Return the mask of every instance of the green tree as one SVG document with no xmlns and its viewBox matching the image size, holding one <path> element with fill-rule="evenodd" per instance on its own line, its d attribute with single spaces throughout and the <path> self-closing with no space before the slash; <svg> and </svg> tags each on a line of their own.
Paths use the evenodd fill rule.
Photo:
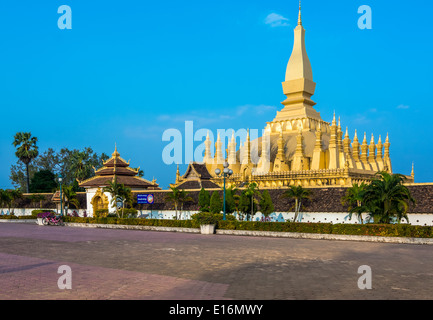
<svg viewBox="0 0 433 320">
<path fill-rule="evenodd" d="M 36 172 L 31 180 L 29 191 L 32 193 L 48 193 L 52 192 L 57 188 L 57 184 L 56 177 L 51 171 L 46 170 L 43 170 Z"/>
<path fill-rule="evenodd" d="M 253 218 L 255 214 L 258 210 L 258 197 L 260 200 L 261 195 L 257 184 L 253 182 L 248 185 L 247 189 L 243 191 L 248 198 L 250 202 L 250 211 L 247 215 L 247 220 L 249 220 Z"/>
<path fill-rule="evenodd" d="M 119 193 L 118 197 L 122 204 L 122 219 L 124 216 L 125 205 L 127 205 L 132 206 L 133 202 L 133 197 L 131 189 L 123 184 L 121 184 L 119 188 Z"/>
<path fill-rule="evenodd" d="M 390 223 L 395 218 L 400 223 L 403 218 L 409 222 L 407 214 L 410 204 L 414 204 L 416 203 L 415 199 L 411 196 L 410 190 L 404 185 L 405 177 L 400 174 L 390 174 L 386 172 L 379 172 L 367 187 L 363 198 L 366 207 L 370 213 L 370 215 L 376 223 Z"/>
<path fill-rule="evenodd" d="M 29 166 L 33 159 L 34 159 L 39 155 L 37 144 L 37 138 L 32 136 L 30 132 L 17 132 L 14 137 L 13 145 L 17 148 L 15 154 L 21 162 L 25 165 L 26 169 L 26 192 L 29 193 L 30 179 Z"/>
<path fill-rule="evenodd" d="M 209 212 L 210 208 L 210 196 L 209 191 L 205 190 L 207 189 L 202 188 L 200 191 L 198 201 L 199 208 L 200 212 Z"/>
<path fill-rule="evenodd" d="M 289 189 L 284 192 L 282 196 L 286 198 L 293 199 L 295 200 L 294 207 L 295 215 L 293 220 L 295 223 L 297 219 L 304 200 L 308 200 L 311 199 L 312 194 L 311 190 L 305 189 L 301 186 L 290 186 Z"/>
<path fill-rule="evenodd" d="M 14 189 L 12 190 L 8 190 L 10 197 L 12 201 L 11 200 L 11 205 L 13 209 L 12 210 L 12 214 L 14 214 L 15 209 L 17 200 L 22 198 L 23 197 L 22 192 L 18 189 Z"/>
<path fill-rule="evenodd" d="M 113 181 L 107 181 L 108 185 L 103 188 L 103 192 L 108 192 L 111 196 L 111 203 L 113 208 L 115 208 L 115 213 L 119 218 L 118 207 L 117 203 L 118 204 L 122 186 L 117 182 L 117 178 L 115 177 Z"/>
<path fill-rule="evenodd" d="M 181 217 L 183 210 L 184 204 L 189 202 L 193 202 L 194 201 L 192 197 L 188 194 L 190 193 L 184 190 L 181 190 L 179 195 L 180 213 L 180 217 Z"/>
<path fill-rule="evenodd" d="M 212 194 L 210 201 L 210 212 L 213 213 L 221 213 L 221 212 L 223 209 L 223 203 L 220 196 L 218 191 L 214 191 Z"/>
<path fill-rule="evenodd" d="M 368 211 L 368 210 L 364 204 L 364 198 L 367 186 L 364 182 L 359 185 L 356 183 L 353 184 L 352 187 L 348 188 L 345 194 L 342 199 L 342 204 L 347 206 L 349 211 L 349 218 L 351 219 L 353 214 L 357 214 L 356 215 L 358 219 L 362 224 L 362 214 Z"/>
<path fill-rule="evenodd" d="M 235 212 L 236 210 L 235 198 L 234 197 L 235 193 L 237 190 L 236 188 L 232 186 L 232 187 L 226 189 L 226 200 L 225 198 L 226 206 L 226 212 L 227 214 L 231 214 Z"/>
<path fill-rule="evenodd" d="M 10 211 L 12 204 L 12 197 L 10 193 L 6 190 L 0 189 L 0 204 L 2 208 L 6 207 L 8 210 L 9 214 L 11 214 L 11 209 Z"/>
<path fill-rule="evenodd" d="M 36 203 L 39 202 L 39 208 L 42 208 L 42 201 L 46 200 L 46 197 L 44 195 L 40 194 L 32 194 L 29 196 L 30 202 L 31 200 L 32 207 L 36 208 Z"/>
<path fill-rule="evenodd" d="M 248 221 L 248 217 L 251 213 L 251 204 L 250 197 L 244 192 L 242 192 L 239 198 L 238 211 L 240 214 L 241 212 L 241 217 L 242 222 L 244 218 L 246 215 Z"/>
<path fill-rule="evenodd" d="M 237 194 L 233 194 L 234 211 L 235 212 L 236 212 L 240 219 L 243 220 L 243 215 L 241 216 L 240 206 L 240 202 L 241 196 Z"/>
<path fill-rule="evenodd" d="M 77 177 L 84 179 L 90 178 L 95 175 L 93 168 L 98 169 L 102 167 L 104 161 L 108 159 L 107 155 L 103 153 L 99 155 L 93 151 L 89 146 L 80 151 L 76 149 L 71 150 L 64 148 L 57 152 L 53 149 L 49 148 L 44 152 L 36 157 L 28 166 L 30 181 L 36 171 L 47 170 L 53 172 L 56 176 L 62 175 L 64 185 L 74 185 L 74 191 L 84 191 L 78 187 Z M 16 164 L 11 166 L 9 178 L 14 186 L 22 190 L 26 190 L 26 167 L 19 159 Z"/>
<path fill-rule="evenodd" d="M 267 218 L 268 218 L 270 214 L 274 212 L 275 208 L 273 204 L 272 199 L 267 189 L 262 192 L 262 196 L 261 199 L 259 203 L 261 213 Z"/>
<path fill-rule="evenodd" d="M 170 187 L 171 190 L 172 191 L 165 196 L 166 201 L 171 202 L 174 204 L 175 210 L 175 219 L 178 219 L 178 209 L 180 202 L 179 197 L 180 199 L 180 189 L 179 189 L 176 187 Z"/>
<path fill-rule="evenodd" d="M 64 199 L 65 203 L 65 212 L 66 216 L 68 214 L 68 210 L 71 206 L 72 205 L 75 209 L 79 209 L 80 203 L 77 196 L 76 192 L 74 190 L 74 186 L 72 185 L 66 186 L 68 185 L 63 185 L 62 188 L 62 195 Z"/>
</svg>

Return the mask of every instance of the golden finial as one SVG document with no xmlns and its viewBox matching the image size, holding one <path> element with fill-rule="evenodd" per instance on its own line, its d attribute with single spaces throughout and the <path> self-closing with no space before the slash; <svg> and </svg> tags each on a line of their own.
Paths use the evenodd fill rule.
<svg viewBox="0 0 433 320">
<path fill-rule="evenodd" d="M 114 157 L 119 157 L 120 156 L 117 150 L 117 145 L 115 142 L 115 150 L 112 155 Z"/>
<path fill-rule="evenodd" d="M 363 144 L 367 145 L 365 144 L 367 144 L 366 132 L 364 132 L 364 137 Z"/>
<path fill-rule="evenodd" d="M 414 177 L 414 162 L 412 162 L 412 168 L 411 175 L 413 179 Z"/>
<path fill-rule="evenodd" d="M 299 10 L 298 21 L 298 25 L 301 26 L 302 26 L 301 10 L 301 0 L 299 2 Z"/>
</svg>

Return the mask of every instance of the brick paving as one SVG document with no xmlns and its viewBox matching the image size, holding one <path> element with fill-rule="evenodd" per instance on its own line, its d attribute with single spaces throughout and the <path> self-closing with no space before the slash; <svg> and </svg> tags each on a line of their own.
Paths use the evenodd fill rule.
<svg viewBox="0 0 433 320">
<path fill-rule="evenodd" d="M 226 235 L 206 235 L 187 233 L 43 226 L 30 224 L 0 223 L 0 300 L 54 299 L 69 300 L 141 299 L 146 300 L 289 300 L 328 300 L 427 299 L 433 299 L 433 245 L 421 245 L 278 238 L 254 237 Z M 362 290 L 358 289 L 358 267 L 366 264 L 372 268 L 372 290 Z M 59 290 L 57 282 L 61 274 L 57 273 L 60 265 L 69 265 L 72 271 L 72 289 Z"/>
</svg>

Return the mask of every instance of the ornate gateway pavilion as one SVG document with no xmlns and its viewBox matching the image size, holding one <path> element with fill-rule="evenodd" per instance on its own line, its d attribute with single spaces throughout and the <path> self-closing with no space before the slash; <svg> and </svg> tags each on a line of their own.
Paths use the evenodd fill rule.
<svg viewBox="0 0 433 320">
<path fill-rule="evenodd" d="M 375 139 L 374 135 L 369 136 L 365 133 L 359 137 L 356 131 L 351 141 L 347 126 L 343 132 L 340 120 L 334 116 L 331 122 L 324 121 L 314 107 L 316 103 L 312 100 L 316 85 L 305 45 L 305 30 L 302 25 L 301 8 L 299 8 L 298 24 L 294 30 L 294 41 L 293 50 L 286 69 L 285 80 L 282 84 L 283 92 L 286 96 L 282 110 L 278 111 L 275 118 L 266 124 L 263 136 L 251 142 L 248 132 L 245 143 L 238 148 L 234 134 L 228 143 L 225 157 L 224 155 L 223 144 L 219 135 L 214 145 L 215 153 L 212 157 L 212 143 L 208 135 L 205 144 L 205 152 L 203 162 L 208 172 L 194 175 L 194 180 L 200 179 L 200 175 L 222 187 L 223 178 L 215 175 L 215 169 L 223 170 L 223 163 L 227 161 L 234 173 L 226 183 L 230 185 L 242 186 L 245 182 L 256 182 L 261 188 L 277 188 L 291 185 L 314 186 L 347 186 L 369 180 L 379 171 L 392 172 L 390 153 L 390 141 L 387 133 L 383 142 L 381 135 Z M 186 186 L 186 180 L 191 180 L 191 164 L 184 176 L 177 174 L 175 186 Z M 407 179 L 408 183 L 414 182 L 413 172 Z"/>
<path fill-rule="evenodd" d="M 79 181 L 79 186 L 86 189 L 86 194 L 87 210 L 94 215 L 97 210 L 102 209 L 110 209 L 111 197 L 110 193 L 104 191 L 104 187 L 115 180 L 120 184 L 122 184 L 131 189 L 131 191 L 150 190 L 159 190 L 161 189 L 155 181 L 157 180 L 149 181 L 138 176 L 139 172 L 139 168 L 135 169 L 130 168 L 129 163 L 120 157 L 116 146 L 112 156 L 112 157 L 103 163 L 103 167 L 97 170 L 95 168 L 95 176 L 89 179 L 83 181 Z"/>
</svg>

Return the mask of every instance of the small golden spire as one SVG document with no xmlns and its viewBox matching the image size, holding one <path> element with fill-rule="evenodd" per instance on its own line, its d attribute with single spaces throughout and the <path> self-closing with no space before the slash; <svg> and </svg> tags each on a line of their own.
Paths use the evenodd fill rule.
<svg viewBox="0 0 433 320">
<path fill-rule="evenodd" d="M 301 10 L 301 0 L 299 2 L 299 10 L 298 21 L 298 25 L 301 26 L 302 26 Z"/>
<path fill-rule="evenodd" d="M 120 155 L 117 150 L 117 145 L 115 142 L 115 149 L 112 155 L 114 158 L 115 156 L 115 158 L 120 156 Z"/>
<path fill-rule="evenodd" d="M 411 175 L 413 179 L 414 177 L 414 162 L 412 162 L 412 168 Z"/>
<path fill-rule="evenodd" d="M 354 141 L 355 143 L 355 141 L 358 142 L 357 131 L 355 128 Z"/>
<path fill-rule="evenodd" d="M 366 145 L 367 145 L 366 131 L 365 133 L 364 131 L 364 137 L 363 144 Z"/>
</svg>

